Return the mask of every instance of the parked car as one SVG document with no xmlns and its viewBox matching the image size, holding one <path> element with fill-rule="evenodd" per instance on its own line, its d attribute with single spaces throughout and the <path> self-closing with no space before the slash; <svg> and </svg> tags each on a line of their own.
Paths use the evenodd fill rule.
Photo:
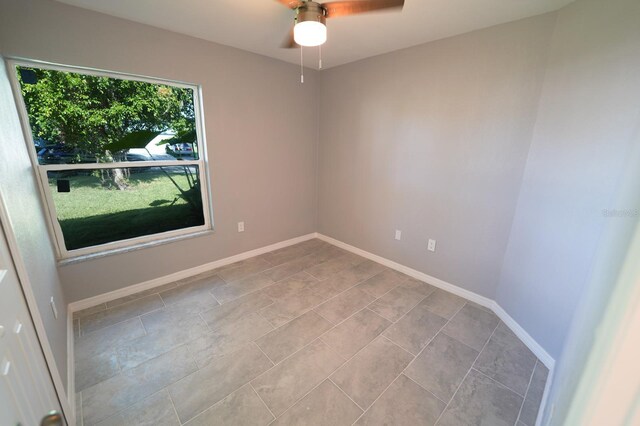
<svg viewBox="0 0 640 426">
<path fill-rule="evenodd" d="M 194 152 L 192 144 L 188 143 L 176 143 L 178 144 L 166 145 L 166 153 L 175 157 L 192 156 Z"/>
</svg>

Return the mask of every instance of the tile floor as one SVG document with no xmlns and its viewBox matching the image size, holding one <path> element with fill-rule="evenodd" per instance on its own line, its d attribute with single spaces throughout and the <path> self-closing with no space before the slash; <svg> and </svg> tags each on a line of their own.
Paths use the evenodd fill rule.
<svg viewBox="0 0 640 426">
<path fill-rule="evenodd" d="M 548 372 L 529 349 L 490 310 L 319 240 L 311 240 L 76 313 L 75 318 L 76 404 L 84 426 L 97 425 L 369 425 L 534 425 Z"/>
</svg>

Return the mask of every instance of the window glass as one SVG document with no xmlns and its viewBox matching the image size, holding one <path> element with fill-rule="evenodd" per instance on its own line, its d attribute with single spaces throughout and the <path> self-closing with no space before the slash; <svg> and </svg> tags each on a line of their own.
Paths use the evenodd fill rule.
<svg viewBox="0 0 640 426">
<path fill-rule="evenodd" d="M 44 66 L 21 62 L 16 68 L 15 80 L 19 86 L 29 123 L 34 165 L 37 169 L 59 254 L 63 258 L 133 245 L 153 240 L 152 236 L 175 236 L 211 229 L 206 187 L 202 183 L 206 165 L 198 138 L 199 111 L 195 86 L 131 77 L 97 75 L 68 67 Z"/>
<path fill-rule="evenodd" d="M 72 250 L 190 227 L 204 225 L 201 193 L 199 187 L 194 185 L 199 171 L 197 166 L 149 167 L 118 169 L 94 169 L 51 171 L 47 172 L 49 185 L 57 216 L 64 238 L 64 243 L 67 250 Z M 122 174 L 127 186 L 125 190 L 115 189 L 112 183 L 114 173 Z"/>
</svg>

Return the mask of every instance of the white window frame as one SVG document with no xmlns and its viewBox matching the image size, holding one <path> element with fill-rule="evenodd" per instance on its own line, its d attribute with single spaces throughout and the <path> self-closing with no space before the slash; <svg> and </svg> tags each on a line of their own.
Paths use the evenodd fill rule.
<svg viewBox="0 0 640 426">
<path fill-rule="evenodd" d="M 36 175 L 41 198 L 46 211 L 47 222 L 50 234 L 54 241 L 58 260 L 63 263 L 102 256 L 175 241 L 194 236 L 198 236 L 213 231 L 213 210 L 211 204 L 211 197 L 209 173 L 209 163 L 207 154 L 201 86 L 177 81 L 123 73 L 23 59 L 13 58 L 5 60 L 10 78 L 14 96 L 20 117 L 28 152 Z M 193 93 L 194 110 L 198 149 L 198 160 L 150 161 L 40 165 L 33 144 L 33 137 L 27 112 L 16 70 L 19 66 L 75 73 L 126 80 L 132 80 L 183 88 L 191 89 Z M 204 225 L 185 228 L 131 238 L 73 250 L 67 250 L 49 184 L 48 172 L 64 170 L 102 169 L 173 166 L 198 166 L 204 221 Z"/>
</svg>

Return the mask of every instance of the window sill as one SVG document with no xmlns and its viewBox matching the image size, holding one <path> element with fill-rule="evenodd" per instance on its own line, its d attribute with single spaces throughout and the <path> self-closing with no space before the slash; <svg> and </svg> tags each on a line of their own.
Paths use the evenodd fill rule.
<svg viewBox="0 0 640 426">
<path fill-rule="evenodd" d="M 171 243 L 187 239 L 195 238 L 215 234 L 214 230 L 210 229 L 177 236 L 169 237 L 137 244 L 130 246 L 106 250 L 94 253 L 87 254 L 61 259 L 59 259 L 57 263 L 59 267 L 70 265 L 101 258 L 139 250 L 154 247 Z"/>
</svg>

